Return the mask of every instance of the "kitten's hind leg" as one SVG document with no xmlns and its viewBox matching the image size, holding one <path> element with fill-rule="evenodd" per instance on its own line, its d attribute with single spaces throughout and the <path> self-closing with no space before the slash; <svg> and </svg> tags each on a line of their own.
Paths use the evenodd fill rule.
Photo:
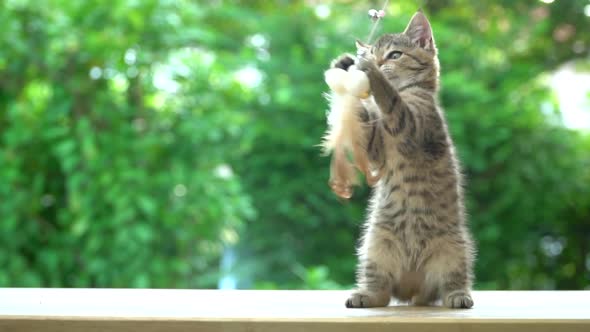
<svg viewBox="0 0 590 332">
<path fill-rule="evenodd" d="M 471 308 L 474 303 L 469 290 L 469 279 L 465 268 L 463 268 L 446 275 L 443 281 L 442 296 L 443 303 L 446 307 L 453 308 Z"/>
<path fill-rule="evenodd" d="M 360 264 L 358 274 L 358 279 L 359 288 L 353 292 L 346 302 L 346 308 L 358 308 L 381 307 L 387 306 L 391 299 L 392 277 L 384 270 L 379 268 L 377 264 L 368 260 L 367 260 Z"/>
<path fill-rule="evenodd" d="M 472 282 L 472 257 L 466 244 L 464 239 L 458 239 L 450 237 L 443 237 L 431 243 L 430 248 L 431 255 L 427 252 L 428 259 L 422 268 L 426 272 L 425 285 L 425 290 L 431 289 L 437 298 L 441 299 L 444 306 L 451 308 L 471 308 L 474 303 L 470 293 Z M 463 241 L 463 245 L 458 245 L 459 241 Z"/>
<path fill-rule="evenodd" d="M 413 297 L 411 301 L 411 304 L 417 306 L 429 306 L 434 305 L 439 297 L 438 290 L 436 289 L 430 288 L 429 289 L 427 285 L 423 285 L 425 286 L 420 290 L 420 292 Z"/>
<path fill-rule="evenodd" d="M 347 308 L 365 308 L 380 307 L 384 307 L 388 305 L 390 301 L 390 295 L 385 292 L 380 292 L 376 293 L 366 290 L 359 289 L 351 294 L 347 300 L 345 304 Z"/>
<path fill-rule="evenodd" d="M 474 302 L 469 291 L 467 290 L 457 290 L 444 295 L 444 306 L 451 308 L 471 308 L 474 304 Z"/>
</svg>

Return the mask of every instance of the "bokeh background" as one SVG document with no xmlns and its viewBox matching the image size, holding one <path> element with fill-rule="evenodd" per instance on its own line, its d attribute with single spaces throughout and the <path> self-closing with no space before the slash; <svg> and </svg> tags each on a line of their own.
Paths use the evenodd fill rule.
<svg viewBox="0 0 590 332">
<path fill-rule="evenodd" d="M 340 202 L 327 187 L 329 159 L 320 155 L 319 142 L 325 128 L 324 71 L 333 57 L 353 49 L 354 38 L 365 39 L 371 27 L 366 10 L 381 7 L 382 1 L 258 1 L 122 0 L 118 1 L 8 0 L 0 1 L 0 286 L 340 289 L 354 284 L 355 249 L 370 190 L 361 187 L 350 202 Z M 590 0 L 524 1 L 415 1 L 391 0 L 380 31 L 401 31 L 418 7 L 422 7 L 432 23 L 442 68 L 442 100 L 467 180 L 467 201 L 471 228 L 479 246 L 476 289 L 589 289 L 590 283 Z"/>
</svg>

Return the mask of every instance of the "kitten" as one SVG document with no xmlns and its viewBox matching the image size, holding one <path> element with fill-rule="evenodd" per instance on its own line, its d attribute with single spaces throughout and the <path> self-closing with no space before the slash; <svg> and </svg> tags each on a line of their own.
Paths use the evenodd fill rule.
<svg viewBox="0 0 590 332">
<path fill-rule="evenodd" d="M 367 152 L 370 162 L 383 174 L 374 188 L 364 232 L 358 252 L 359 260 L 357 276 L 358 289 L 346 300 L 346 307 L 359 308 L 387 306 L 392 296 L 400 301 L 421 305 L 431 305 L 441 300 L 445 306 L 453 308 L 469 308 L 474 305 L 470 293 L 473 277 L 474 248 L 465 220 L 461 176 L 458 163 L 442 110 L 437 103 L 439 67 L 436 48 L 430 24 L 424 14 L 419 11 L 414 15 L 403 33 L 383 35 L 373 46 L 356 42 L 359 53 L 358 59 L 345 55 L 334 61 L 332 67 L 347 69 L 353 64 L 368 75 L 372 95 L 359 109 L 359 120 L 364 123 Z"/>
</svg>

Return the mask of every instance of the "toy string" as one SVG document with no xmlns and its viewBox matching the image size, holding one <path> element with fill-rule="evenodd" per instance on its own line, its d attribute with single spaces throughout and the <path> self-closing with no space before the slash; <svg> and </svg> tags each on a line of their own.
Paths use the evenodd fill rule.
<svg viewBox="0 0 590 332">
<path fill-rule="evenodd" d="M 383 18 L 381 17 L 377 17 L 373 24 L 369 34 L 367 38 L 367 43 L 370 44 L 379 22 Z M 389 0 L 385 0 L 385 2 L 382 8 L 382 9 L 384 12 L 388 4 Z"/>
</svg>

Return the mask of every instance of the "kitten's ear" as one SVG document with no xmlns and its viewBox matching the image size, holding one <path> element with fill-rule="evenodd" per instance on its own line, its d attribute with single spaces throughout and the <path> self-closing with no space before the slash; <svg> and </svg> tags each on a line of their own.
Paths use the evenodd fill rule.
<svg viewBox="0 0 590 332">
<path fill-rule="evenodd" d="M 357 39 L 355 42 L 355 43 L 357 50 L 357 51 L 364 50 L 370 50 L 371 46 L 372 45 L 366 44 Z"/>
<path fill-rule="evenodd" d="M 358 58 L 362 58 L 369 54 L 371 49 L 371 45 L 367 44 L 364 43 L 357 39 L 355 42 L 357 50 L 356 55 Z"/>
<path fill-rule="evenodd" d="M 409 36 L 413 43 L 427 50 L 434 51 L 435 47 L 433 35 L 431 27 L 429 21 L 420 9 L 418 12 L 416 12 L 410 21 L 404 32 L 405 35 Z"/>
</svg>

